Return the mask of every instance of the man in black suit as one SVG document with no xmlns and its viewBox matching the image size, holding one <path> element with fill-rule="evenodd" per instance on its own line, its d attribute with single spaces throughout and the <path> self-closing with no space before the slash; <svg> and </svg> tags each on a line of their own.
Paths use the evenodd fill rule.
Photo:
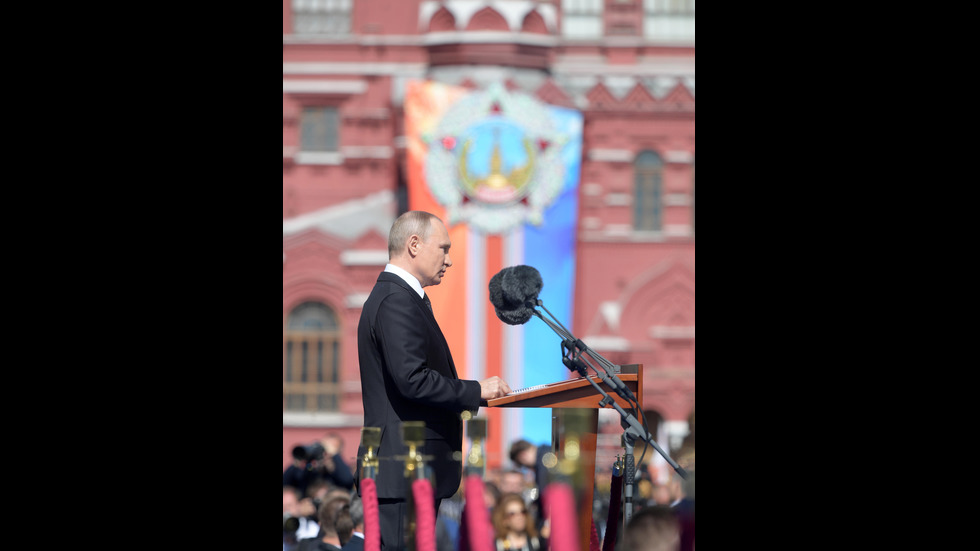
<svg viewBox="0 0 980 551">
<path fill-rule="evenodd" d="M 512 391 L 507 383 L 496 376 L 480 381 L 459 379 L 449 347 L 435 319 L 423 287 L 439 284 L 452 262 L 449 255 L 451 244 L 447 229 L 438 217 L 424 211 L 409 211 L 396 219 L 389 233 L 388 245 L 389 261 L 363 306 L 358 328 L 358 347 L 365 426 L 381 428 L 378 475 L 375 480 L 379 505 L 381 548 L 387 551 L 404 548 L 404 523 L 411 489 L 404 477 L 404 461 L 395 457 L 408 454 L 400 433 L 404 421 L 423 421 L 425 426 L 425 444 L 420 452 L 432 458 L 427 462 L 435 476 L 434 495 L 436 513 L 442 499 L 452 496 L 460 487 L 463 428 L 460 412 L 478 410 L 481 401 L 503 396 Z M 357 478 L 365 450 L 362 445 L 358 450 Z M 358 494 L 362 488 L 358 479 Z"/>
<path fill-rule="evenodd" d="M 350 533 L 342 547 L 342 551 L 364 551 L 364 520 L 363 503 L 355 494 L 351 500 L 351 504 L 349 510 L 349 522 Z M 342 541 L 346 536 L 346 529 L 345 533 L 341 535 Z M 340 531 L 339 522 L 338 520 L 338 532 Z"/>
</svg>

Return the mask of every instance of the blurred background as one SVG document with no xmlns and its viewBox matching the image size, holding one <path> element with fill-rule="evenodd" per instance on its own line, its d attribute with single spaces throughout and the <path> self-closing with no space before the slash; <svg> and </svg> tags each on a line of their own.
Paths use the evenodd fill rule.
<svg viewBox="0 0 980 551">
<path fill-rule="evenodd" d="M 293 463 L 296 446 L 310 447 L 331 434 L 341 457 L 353 466 L 363 420 L 356 337 L 360 308 L 387 261 L 387 233 L 395 217 L 409 209 L 429 210 L 443 219 L 451 231 L 453 265 L 439 287 L 430 287 L 434 311 L 451 347 L 460 377 L 475 380 L 498 374 L 516 389 L 574 377 L 561 362 L 560 338 L 538 319 L 513 327 L 498 320 L 488 300 L 487 281 L 503 267 L 526 263 L 543 273 L 543 305 L 588 346 L 617 365 L 642 365 L 644 418 L 663 449 L 676 456 L 693 447 L 695 391 L 695 17 L 694 0 L 283 0 L 283 469 Z M 478 415 L 487 419 L 487 469 L 509 468 L 508 448 L 518 440 L 550 445 L 550 411 L 484 407 Z M 596 469 L 606 473 L 622 449 L 620 419 L 614 410 L 601 410 Z M 643 459 L 644 476 L 667 484 L 671 470 L 651 448 Z"/>
</svg>

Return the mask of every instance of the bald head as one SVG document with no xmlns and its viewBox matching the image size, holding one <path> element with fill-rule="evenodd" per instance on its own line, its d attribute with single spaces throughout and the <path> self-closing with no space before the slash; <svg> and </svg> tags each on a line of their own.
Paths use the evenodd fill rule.
<svg viewBox="0 0 980 551">
<path fill-rule="evenodd" d="M 440 284 L 447 268 L 453 265 L 449 255 L 451 243 L 448 231 L 442 221 L 433 214 L 422 211 L 410 211 L 403 214 L 396 219 L 390 231 L 388 240 L 389 262 L 407 271 L 418 279 L 422 287 Z"/>
<path fill-rule="evenodd" d="M 407 244 L 412 235 L 416 235 L 424 241 L 428 236 L 431 230 L 433 220 L 441 222 L 435 215 L 424 211 L 408 211 L 397 218 L 390 229 L 388 240 L 388 249 L 389 259 L 394 259 L 405 254 Z"/>
</svg>

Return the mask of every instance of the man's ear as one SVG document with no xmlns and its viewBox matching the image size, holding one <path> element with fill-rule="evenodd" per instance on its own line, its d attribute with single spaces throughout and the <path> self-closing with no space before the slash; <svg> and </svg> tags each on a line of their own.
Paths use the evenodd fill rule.
<svg viewBox="0 0 980 551">
<path fill-rule="evenodd" d="M 421 244 L 421 239 L 416 235 L 412 235 L 408 241 L 408 249 L 411 256 L 414 257 L 418 254 Z"/>
</svg>

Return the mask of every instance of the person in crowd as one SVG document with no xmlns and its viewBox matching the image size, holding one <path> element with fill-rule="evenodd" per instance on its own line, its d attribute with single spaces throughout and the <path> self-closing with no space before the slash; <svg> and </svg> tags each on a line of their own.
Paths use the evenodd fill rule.
<svg viewBox="0 0 980 551">
<path fill-rule="evenodd" d="M 623 542 L 623 551 L 681 551 L 681 531 L 680 524 L 676 515 L 670 507 L 661 505 L 652 505 L 643 508 L 632 515 L 626 527 Z"/>
<path fill-rule="evenodd" d="M 496 484 L 490 481 L 485 481 L 483 485 L 484 501 L 485 505 L 490 512 L 497 504 L 502 494 L 500 490 Z"/>
<path fill-rule="evenodd" d="M 522 471 L 515 469 L 508 469 L 502 471 L 499 476 L 498 487 L 502 493 L 512 493 L 523 494 L 527 488 L 525 476 Z"/>
<path fill-rule="evenodd" d="M 347 490 L 352 490 L 354 485 L 354 478 L 351 468 L 341 456 L 343 440 L 336 433 L 328 433 L 321 439 L 307 446 L 303 445 L 294 446 L 292 450 L 292 462 L 283 472 L 283 485 L 295 487 L 300 491 L 302 496 L 311 496 L 310 487 L 326 485 Z"/>
<path fill-rule="evenodd" d="M 297 551 L 341 551 L 342 543 L 336 527 L 338 517 L 342 510 L 349 507 L 350 498 L 338 495 L 330 498 L 322 504 L 318 512 L 318 517 L 320 529 L 318 534 L 312 538 L 300 540 Z"/>
<path fill-rule="evenodd" d="M 666 484 L 658 484 L 652 485 L 650 504 L 655 505 L 670 506 L 675 500 L 675 493 L 672 488 L 673 484 L 671 482 Z"/>
<path fill-rule="evenodd" d="M 545 454 L 552 452 L 551 445 L 535 445 L 524 438 L 513 441 L 509 449 L 509 457 L 516 469 L 525 473 L 533 478 L 533 484 L 525 494 L 525 501 L 531 509 L 535 527 L 547 538 L 548 522 L 544 513 L 544 505 L 542 501 L 542 497 L 549 480 L 550 473 L 543 460 Z"/>
<path fill-rule="evenodd" d="M 681 551 L 693 551 L 695 538 L 695 476 L 696 472 L 695 463 L 695 411 L 693 407 L 688 417 L 689 433 L 684 439 L 679 448 L 672 453 L 675 460 L 687 473 L 687 479 L 681 479 L 675 472 L 673 479 L 678 488 L 674 501 L 671 506 L 680 522 L 681 532 Z"/>
<path fill-rule="evenodd" d="M 350 504 L 348 503 L 338 511 L 334 522 L 335 530 L 341 545 L 341 550 L 353 538 L 354 526 L 354 522 L 350 513 Z"/>
<path fill-rule="evenodd" d="M 457 491 L 452 497 L 442 500 L 436 521 L 437 535 L 437 551 L 456 551 L 459 547 L 459 541 L 463 507 L 464 485 L 465 481 L 461 480 L 461 484 Z"/>
<path fill-rule="evenodd" d="M 509 458 L 516 468 L 520 470 L 526 470 L 533 473 L 534 483 L 540 492 L 547 485 L 549 474 L 548 468 L 544 464 L 542 460 L 543 456 L 552 451 L 550 445 L 540 445 L 536 446 L 526 439 L 518 439 L 511 444 L 509 451 Z"/>
<path fill-rule="evenodd" d="M 318 458 L 315 468 L 316 477 L 338 488 L 342 488 L 349 491 L 354 488 L 354 476 L 351 468 L 342 457 L 343 442 L 339 435 L 333 433 L 329 433 L 320 440 L 322 452 Z"/>
<path fill-rule="evenodd" d="M 522 495 L 518 493 L 506 493 L 501 496 L 492 514 L 492 520 L 495 536 L 495 546 L 497 551 L 539 551 L 545 547 L 539 537 Z"/>
<path fill-rule="evenodd" d="M 315 537 L 320 529 L 316 520 L 315 511 L 312 500 L 302 497 L 301 492 L 292 486 L 283 486 L 283 542 L 285 551 L 292 551 L 302 539 Z"/>
<path fill-rule="evenodd" d="M 671 503 L 670 507 L 680 523 L 681 537 L 681 551 L 693 551 L 695 538 L 695 470 L 693 466 L 693 460 L 682 463 L 689 476 L 686 480 L 680 479 L 679 475 L 674 475 L 679 490 L 675 500 Z"/>
<path fill-rule="evenodd" d="M 315 475 L 312 468 L 307 468 L 310 466 L 308 450 L 304 445 L 296 445 L 291 451 L 292 461 L 283 472 L 283 485 L 298 489 L 301 498 L 306 496 L 308 486 L 313 482 Z"/>
<path fill-rule="evenodd" d="M 379 506 L 381 547 L 385 551 L 403 546 L 405 538 L 406 497 L 411 494 L 403 476 L 405 448 L 401 437 L 403 422 L 420 420 L 425 426 L 424 454 L 433 458 L 427 462 L 435 476 L 433 495 L 436 515 L 441 501 L 455 494 L 462 476 L 463 411 L 477 411 L 483 401 L 504 396 L 512 389 L 497 375 L 481 381 L 459 379 L 450 349 L 435 317 L 424 288 L 439 284 L 453 263 L 450 257 L 451 240 L 446 226 L 436 215 L 422 211 L 409 211 L 399 216 L 392 225 L 388 240 L 389 261 L 362 307 L 357 336 L 365 427 L 380 427 L 379 468 L 375 482 Z M 360 445 L 357 455 L 359 463 L 365 451 Z"/>
<path fill-rule="evenodd" d="M 346 540 L 342 547 L 342 551 L 363 551 L 364 547 L 364 516 L 363 503 L 358 496 L 355 494 L 351 496 L 351 501 L 349 509 L 350 536 Z M 342 523 L 343 515 L 338 519 L 337 526 L 338 534 L 344 540 L 342 530 L 346 532 L 347 528 L 344 520 Z"/>
</svg>

